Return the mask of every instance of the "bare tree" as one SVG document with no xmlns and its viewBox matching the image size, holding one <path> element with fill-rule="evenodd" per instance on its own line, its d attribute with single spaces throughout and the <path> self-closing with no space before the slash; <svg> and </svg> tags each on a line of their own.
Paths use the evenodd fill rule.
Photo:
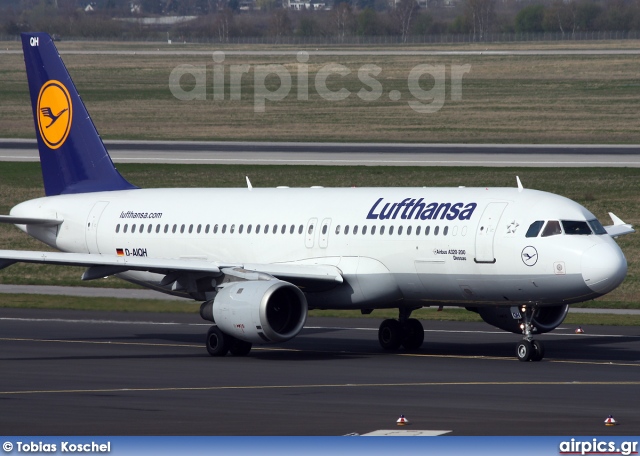
<svg viewBox="0 0 640 456">
<path fill-rule="evenodd" d="M 466 8 L 471 20 L 474 40 L 482 41 L 486 39 L 487 35 L 490 31 L 495 17 L 495 10 L 496 0 L 466 0 Z"/>
<path fill-rule="evenodd" d="M 343 2 L 341 2 L 333 9 L 331 15 L 333 24 L 335 28 L 338 38 L 343 41 L 348 32 L 353 29 L 355 18 L 350 4 Z"/>
<path fill-rule="evenodd" d="M 395 8 L 393 14 L 398 23 L 400 32 L 402 38 L 402 42 L 406 44 L 410 31 L 411 23 L 419 8 L 416 0 L 401 0 L 395 4 Z"/>
<path fill-rule="evenodd" d="M 216 30 L 220 42 L 229 42 L 230 31 L 233 24 L 233 11 L 229 8 L 225 8 L 217 14 L 214 22 L 214 26 Z"/>
</svg>

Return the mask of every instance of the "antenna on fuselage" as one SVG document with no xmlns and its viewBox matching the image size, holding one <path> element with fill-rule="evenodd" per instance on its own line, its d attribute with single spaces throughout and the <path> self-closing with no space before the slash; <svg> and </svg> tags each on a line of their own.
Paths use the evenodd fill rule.
<svg viewBox="0 0 640 456">
<path fill-rule="evenodd" d="M 517 184 L 519 193 L 520 192 L 523 190 L 523 186 L 518 176 L 516 176 Z"/>
</svg>

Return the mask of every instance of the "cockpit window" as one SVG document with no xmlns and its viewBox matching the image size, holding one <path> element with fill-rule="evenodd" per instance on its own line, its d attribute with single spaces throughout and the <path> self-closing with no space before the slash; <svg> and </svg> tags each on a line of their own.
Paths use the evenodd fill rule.
<svg viewBox="0 0 640 456">
<path fill-rule="evenodd" d="M 593 234 L 589 226 L 586 221 L 567 221 L 563 220 L 562 224 L 565 234 L 570 235 L 588 235 Z"/>
<path fill-rule="evenodd" d="M 559 221 L 551 220 L 552 221 L 548 221 L 542 233 L 542 237 L 547 237 L 562 234 L 562 230 Z"/>
<path fill-rule="evenodd" d="M 596 235 L 600 235 L 607 234 L 607 231 L 597 219 L 594 219 L 587 222 L 593 231 Z"/>
<path fill-rule="evenodd" d="M 528 238 L 537 237 L 541 229 L 544 224 L 544 221 L 534 221 L 530 226 L 526 234 L 527 239 Z"/>
</svg>

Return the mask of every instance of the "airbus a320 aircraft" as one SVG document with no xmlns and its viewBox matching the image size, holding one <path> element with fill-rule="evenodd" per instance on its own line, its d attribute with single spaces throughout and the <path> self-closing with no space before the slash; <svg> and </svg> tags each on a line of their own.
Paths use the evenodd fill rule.
<svg viewBox="0 0 640 456">
<path fill-rule="evenodd" d="M 518 188 L 251 188 L 221 189 L 138 189 L 117 172 L 49 35 L 41 33 L 22 34 L 22 40 L 46 196 L 19 204 L 1 219 L 62 252 L 0 251 L 0 267 L 19 262 L 85 266 L 84 281 L 113 275 L 158 291 L 201 301 L 201 317 L 214 323 L 206 336 L 206 347 L 211 356 L 248 355 L 253 343 L 279 343 L 295 337 L 305 325 L 308 309 L 360 309 L 364 315 L 380 308 L 399 308 L 399 318 L 382 321 L 377 338 L 384 349 L 419 349 L 425 336 L 422 324 L 410 314 L 423 306 L 458 306 L 479 314 L 486 322 L 504 330 L 523 334 L 515 352 L 521 361 L 542 360 L 545 348 L 533 336 L 553 330 L 564 320 L 570 304 L 600 297 L 617 287 L 626 276 L 627 262 L 613 237 L 633 232 L 631 226 L 612 215 L 614 225 L 603 227 L 593 214 L 575 202 L 557 195 L 523 188 L 518 179 Z"/>
</svg>

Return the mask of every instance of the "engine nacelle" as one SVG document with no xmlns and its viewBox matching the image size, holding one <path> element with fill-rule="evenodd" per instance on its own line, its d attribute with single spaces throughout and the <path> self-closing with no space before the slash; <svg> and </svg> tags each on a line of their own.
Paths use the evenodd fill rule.
<svg viewBox="0 0 640 456">
<path fill-rule="evenodd" d="M 520 334 L 522 331 L 519 320 L 512 317 L 511 307 L 479 307 L 475 309 L 486 323 L 506 331 Z M 532 322 L 535 332 L 539 334 L 551 331 L 561 324 L 565 318 L 569 309 L 569 305 L 557 305 L 553 306 L 548 306 L 538 307 L 533 317 Z"/>
<path fill-rule="evenodd" d="M 212 303 L 205 303 L 201 309 L 201 314 L 204 318 L 215 322 L 221 331 L 242 340 L 253 343 L 267 343 L 284 342 L 296 336 L 302 329 L 306 321 L 308 308 L 306 298 L 299 288 L 287 282 L 276 280 L 258 280 L 237 282 L 227 286 L 220 290 Z"/>
</svg>

